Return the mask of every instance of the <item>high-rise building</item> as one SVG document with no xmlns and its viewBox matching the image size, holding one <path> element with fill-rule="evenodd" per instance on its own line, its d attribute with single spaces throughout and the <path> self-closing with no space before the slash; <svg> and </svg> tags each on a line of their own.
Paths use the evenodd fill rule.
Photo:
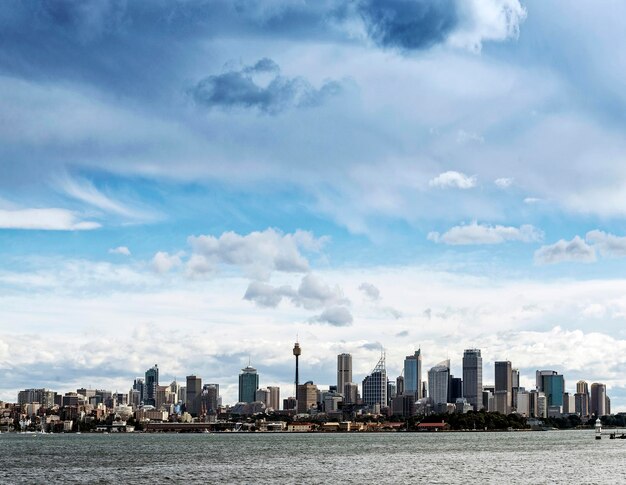
<svg viewBox="0 0 626 485">
<path fill-rule="evenodd" d="M 349 382 L 352 382 L 352 358 L 351 354 L 347 353 L 342 353 L 337 356 L 337 389 L 339 393 L 343 392 L 344 385 Z"/>
<path fill-rule="evenodd" d="M 517 394 L 517 405 L 516 410 L 518 414 L 524 417 L 530 417 L 530 396 L 528 392 L 520 390 Z"/>
<path fill-rule="evenodd" d="M 145 383 L 143 378 L 136 378 L 134 381 L 132 389 L 139 392 L 139 399 L 140 403 L 138 405 L 143 402 L 144 402 L 145 396 Z"/>
<path fill-rule="evenodd" d="M 220 403 L 219 384 L 213 383 L 208 383 L 203 386 L 200 398 L 200 410 L 201 414 L 214 414 L 216 413 Z"/>
<path fill-rule="evenodd" d="M 520 390 L 519 377 L 520 379 L 519 369 L 512 369 L 511 373 L 512 393 L 512 398 L 511 405 L 513 410 L 517 410 L 517 395 Z"/>
<path fill-rule="evenodd" d="M 421 349 L 418 349 L 414 354 L 406 357 L 404 361 L 404 393 L 408 394 L 413 393 L 416 400 L 421 398 L 422 376 L 422 362 Z"/>
<path fill-rule="evenodd" d="M 396 393 L 397 395 L 401 395 L 404 394 L 404 377 L 401 375 L 396 378 Z"/>
<path fill-rule="evenodd" d="M 510 414 L 511 410 L 512 396 L 512 367 L 510 361 L 497 361 L 495 364 L 495 383 L 494 396 L 496 400 L 496 410 L 503 414 Z"/>
<path fill-rule="evenodd" d="M 430 399 L 432 403 L 435 407 L 443 404 L 447 404 L 448 400 L 448 390 L 450 370 L 450 363 L 448 359 L 431 368 L 428 372 L 428 387 Z"/>
<path fill-rule="evenodd" d="M 148 369 L 145 373 L 144 404 L 149 405 L 156 406 L 156 389 L 159 384 L 159 371 L 158 366 L 156 363 L 152 368 Z"/>
<path fill-rule="evenodd" d="M 448 398 L 447 402 L 452 403 L 456 403 L 456 400 L 463 397 L 462 380 L 463 379 L 455 377 L 452 375 L 450 375 L 449 389 Z"/>
<path fill-rule="evenodd" d="M 343 402 L 346 404 L 356 404 L 358 399 L 358 385 L 351 382 L 347 382 L 344 386 L 342 393 L 343 393 L 344 398 Z"/>
<path fill-rule="evenodd" d="M 463 357 L 463 390 L 464 396 L 469 404 L 471 404 L 475 411 L 481 410 L 482 405 L 482 393 L 483 389 L 482 380 L 482 359 L 480 349 L 465 349 Z"/>
<path fill-rule="evenodd" d="M 265 388 L 261 388 L 256 390 L 255 397 L 255 401 L 258 402 L 262 402 L 267 407 L 265 408 L 269 407 L 270 393 L 269 389 Z"/>
<path fill-rule="evenodd" d="M 547 406 L 549 408 L 554 408 L 559 407 L 562 411 L 563 405 L 563 396 L 565 389 L 564 377 L 555 371 L 548 370 L 536 371 L 537 385 L 537 389 L 545 394 Z"/>
<path fill-rule="evenodd" d="M 396 385 L 394 381 L 388 380 L 387 385 L 387 405 L 391 407 L 391 402 L 393 398 L 395 398 L 397 394 L 396 391 Z"/>
<path fill-rule="evenodd" d="M 280 388 L 277 386 L 268 386 L 268 388 L 267 388 L 270 392 L 270 397 L 268 407 L 274 409 L 272 410 L 278 411 L 280 408 Z"/>
<path fill-rule="evenodd" d="M 375 367 L 369 375 L 365 377 L 362 383 L 363 403 L 371 408 L 385 406 L 387 402 L 387 377 L 385 361 L 385 356 L 383 354 Z"/>
<path fill-rule="evenodd" d="M 591 414 L 599 417 L 607 414 L 606 407 L 606 385 L 599 383 L 592 383 L 591 387 L 590 410 Z"/>
<path fill-rule="evenodd" d="M 316 385 L 311 381 L 307 381 L 306 383 L 298 385 L 296 397 L 297 405 L 297 411 L 299 414 L 303 413 L 307 413 L 311 408 L 317 404 L 317 399 L 318 389 Z"/>
<path fill-rule="evenodd" d="M 199 416 L 199 411 L 200 397 L 202 390 L 202 379 L 194 375 L 186 376 L 186 408 L 187 412 L 193 416 Z"/>
<path fill-rule="evenodd" d="M 239 376 L 239 393 L 238 398 L 239 402 L 250 403 L 255 401 L 256 395 L 256 391 L 259 387 L 259 377 L 256 369 L 249 365 L 244 368 Z"/>
</svg>

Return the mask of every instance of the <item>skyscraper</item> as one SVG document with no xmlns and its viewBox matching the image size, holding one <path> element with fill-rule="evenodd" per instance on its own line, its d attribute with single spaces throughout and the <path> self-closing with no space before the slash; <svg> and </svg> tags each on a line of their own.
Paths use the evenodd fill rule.
<svg viewBox="0 0 626 485">
<path fill-rule="evenodd" d="M 497 411 L 503 414 L 508 414 L 511 412 L 512 394 L 512 367 L 510 361 L 497 361 L 495 364 L 495 383 L 494 396 L 496 400 L 496 411 Z"/>
<path fill-rule="evenodd" d="M 148 369 L 145 374 L 145 383 L 144 404 L 149 405 L 156 406 L 156 389 L 159 384 L 159 373 L 158 366 L 156 363 L 152 368 Z"/>
<path fill-rule="evenodd" d="M 421 389 L 422 387 L 422 364 L 421 349 L 418 349 L 414 354 L 406 357 L 404 361 L 404 393 L 408 394 L 413 393 L 416 400 L 422 397 Z"/>
<path fill-rule="evenodd" d="M 448 400 L 448 390 L 450 375 L 450 361 L 446 360 L 431 368 L 428 372 L 428 387 L 430 399 L 434 406 L 443 405 L 447 404 Z"/>
<path fill-rule="evenodd" d="M 589 388 L 587 382 L 582 380 L 577 382 L 576 386 L 575 403 L 575 412 L 580 416 L 588 416 L 590 409 L 590 403 Z"/>
<path fill-rule="evenodd" d="M 306 383 L 298 385 L 296 396 L 297 404 L 297 411 L 300 415 L 300 413 L 307 413 L 317 402 L 317 395 L 318 389 L 316 385 L 311 381 L 307 381 Z"/>
<path fill-rule="evenodd" d="M 339 393 L 343 393 L 343 390 L 346 383 L 352 382 L 352 358 L 351 354 L 347 353 L 342 353 L 337 356 L 337 390 Z"/>
<path fill-rule="evenodd" d="M 280 388 L 277 386 L 268 386 L 268 389 L 270 392 L 269 407 L 276 411 L 280 410 Z"/>
<path fill-rule="evenodd" d="M 238 398 L 239 402 L 251 403 L 255 401 L 256 395 L 256 391 L 259 387 L 259 377 L 256 369 L 249 365 L 242 369 L 242 372 L 239 376 L 239 393 Z"/>
<path fill-rule="evenodd" d="M 590 413 L 594 415 L 599 417 L 607 414 L 606 407 L 607 402 L 606 395 L 606 385 L 599 383 L 593 383 L 591 386 Z"/>
<path fill-rule="evenodd" d="M 370 374 L 366 376 L 362 383 L 363 403 L 368 406 L 373 408 L 377 405 L 381 406 L 385 406 L 387 402 L 387 398 L 386 394 L 387 390 L 387 377 L 384 353 L 380 358 L 377 364 Z"/>
<path fill-rule="evenodd" d="M 200 397 L 202 390 L 202 379 L 194 375 L 186 376 L 186 408 L 187 412 L 193 416 L 199 416 L 199 411 Z"/>
<path fill-rule="evenodd" d="M 471 404 L 474 410 L 477 411 L 481 409 L 482 405 L 482 359 L 480 349 L 465 349 L 463 357 L 463 390 L 464 396 L 469 404 Z"/>
<path fill-rule="evenodd" d="M 202 414 L 213 414 L 217 412 L 218 407 L 220 403 L 219 388 L 219 384 L 214 384 L 208 383 L 203 386 L 202 391 L 200 398 L 200 410 Z"/>
<path fill-rule="evenodd" d="M 537 390 L 545 394 L 546 398 L 546 405 L 548 408 L 552 407 L 554 408 L 559 407 L 562 412 L 563 405 L 563 396 L 565 389 L 564 377 L 555 371 L 549 370 L 536 371 Z"/>
</svg>

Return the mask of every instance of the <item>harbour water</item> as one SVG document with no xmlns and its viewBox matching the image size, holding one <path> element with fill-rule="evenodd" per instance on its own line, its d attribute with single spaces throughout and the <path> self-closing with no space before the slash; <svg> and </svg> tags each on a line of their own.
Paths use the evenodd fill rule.
<svg viewBox="0 0 626 485">
<path fill-rule="evenodd" d="M 328 483 L 483 483 L 514 483 L 626 483 L 626 440 L 594 440 L 594 431 L 549 431 L 545 432 L 507 432 L 312 434 L 231 433 L 213 434 L 71 434 L 46 435 L 5 433 L 0 435 L 0 484 L 64 483 Z"/>
</svg>

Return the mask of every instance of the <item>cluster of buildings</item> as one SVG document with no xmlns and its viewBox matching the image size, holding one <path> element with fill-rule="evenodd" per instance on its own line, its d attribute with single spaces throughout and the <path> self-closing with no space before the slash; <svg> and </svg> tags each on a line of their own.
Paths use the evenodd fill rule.
<svg viewBox="0 0 626 485">
<path fill-rule="evenodd" d="M 108 426 L 126 426 L 131 417 L 137 422 L 214 422 L 225 417 L 252 415 L 268 411 L 291 416 L 320 414 L 341 420 L 364 414 L 403 417 L 441 413 L 463 413 L 483 410 L 505 414 L 515 413 L 528 418 L 557 417 L 574 414 L 582 418 L 610 414 L 610 401 L 603 383 L 576 382 L 576 393 L 565 392 L 565 377 L 554 370 L 536 370 L 536 386 L 530 390 L 520 385 L 520 374 L 509 361 L 494 362 L 494 384 L 484 384 L 481 349 L 465 349 L 462 359 L 462 376 L 452 376 L 449 359 L 441 362 L 423 373 L 421 348 L 405 358 L 401 375 L 394 380 L 388 378 L 384 352 L 373 369 L 359 384 L 353 381 L 352 354 L 344 353 L 337 355 L 337 383 L 321 390 L 313 381 L 300 382 L 299 370 L 300 346 L 297 342 L 292 350 L 295 360 L 295 394 L 281 400 L 279 386 L 260 387 L 258 371 L 249 364 L 239 374 L 238 403 L 228 406 L 223 406 L 218 383 L 203 383 L 201 376 L 188 375 L 184 384 L 174 381 L 164 386 L 160 381 L 158 364 L 149 368 L 143 377 L 136 378 L 127 394 L 86 388 L 62 394 L 45 389 L 27 389 L 19 392 L 16 404 L 0 403 L 0 427 L 19 421 L 21 427 L 30 425 L 39 416 L 40 424 L 66 430 L 76 429 L 77 423 L 109 421 Z"/>
</svg>

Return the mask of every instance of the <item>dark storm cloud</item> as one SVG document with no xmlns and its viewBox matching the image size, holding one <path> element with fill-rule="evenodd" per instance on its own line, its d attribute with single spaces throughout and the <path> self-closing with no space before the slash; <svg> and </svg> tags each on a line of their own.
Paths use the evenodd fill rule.
<svg viewBox="0 0 626 485">
<path fill-rule="evenodd" d="M 197 83 L 189 92 L 196 103 L 203 106 L 229 108 L 233 107 L 256 108 L 263 112 L 274 114 L 291 107 L 311 107 L 321 104 L 327 97 L 337 94 L 341 91 L 341 84 L 336 81 L 327 81 L 318 89 L 313 86 L 305 79 L 301 77 L 290 78 L 280 75 L 280 67 L 270 59 L 265 58 L 260 60 L 254 65 L 244 67 L 238 70 L 230 70 L 221 74 L 211 75 Z M 266 86 L 260 85 L 255 79 L 255 75 L 271 73 L 272 77 Z"/>
<path fill-rule="evenodd" d="M 444 41 L 457 24 L 456 0 L 388 0 L 384 2 L 376 0 L 361 0 L 358 9 L 365 23 L 368 34 L 377 44 L 383 47 L 398 48 L 405 50 L 413 50 L 424 49 Z"/>
</svg>

